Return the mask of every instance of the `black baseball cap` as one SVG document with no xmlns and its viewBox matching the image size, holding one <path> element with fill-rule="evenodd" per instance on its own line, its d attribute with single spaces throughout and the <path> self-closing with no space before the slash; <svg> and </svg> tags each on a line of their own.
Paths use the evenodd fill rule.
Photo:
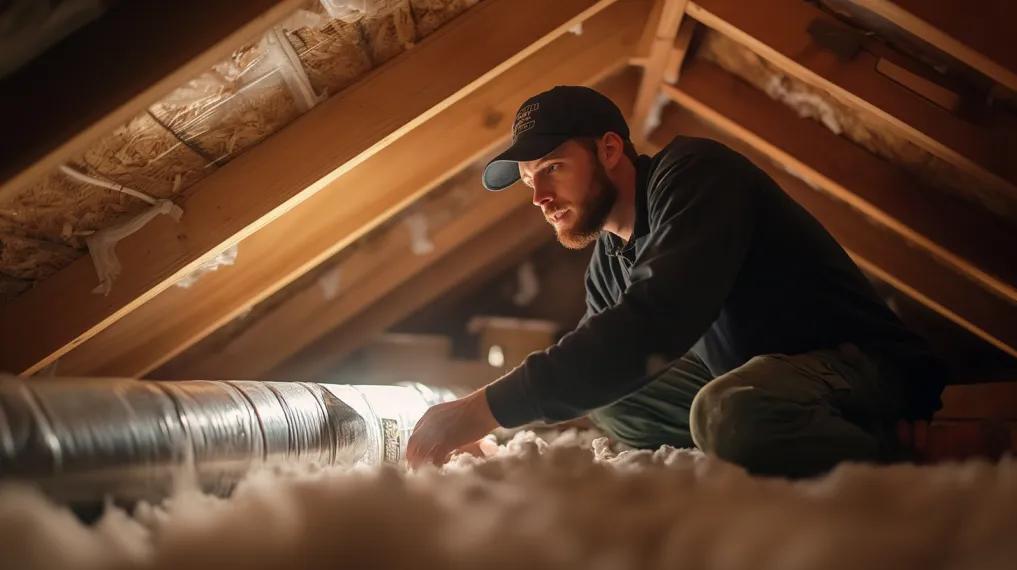
<svg viewBox="0 0 1017 570">
<path fill-rule="evenodd" d="M 629 128 L 620 110 L 609 98 L 590 88 L 579 86 L 557 86 L 526 100 L 516 113 L 512 132 L 513 138 L 511 146 L 488 163 L 483 174 L 483 185 L 490 191 L 501 191 L 519 180 L 518 163 L 539 159 L 552 151 L 568 139 L 579 137 L 598 137 L 607 132 L 614 132 L 626 140 L 630 139 Z"/>
</svg>

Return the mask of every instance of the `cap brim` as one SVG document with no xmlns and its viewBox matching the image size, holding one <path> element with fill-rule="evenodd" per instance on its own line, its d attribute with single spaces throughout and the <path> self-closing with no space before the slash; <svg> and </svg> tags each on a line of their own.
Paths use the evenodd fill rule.
<svg viewBox="0 0 1017 570">
<path fill-rule="evenodd" d="M 519 140 L 508 149 L 491 160 L 485 168 L 483 175 L 483 184 L 486 189 L 492 191 L 500 191 L 510 186 L 520 179 L 517 163 L 536 160 L 546 155 L 570 138 L 570 135 L 534 135 Z"/>
</svg>

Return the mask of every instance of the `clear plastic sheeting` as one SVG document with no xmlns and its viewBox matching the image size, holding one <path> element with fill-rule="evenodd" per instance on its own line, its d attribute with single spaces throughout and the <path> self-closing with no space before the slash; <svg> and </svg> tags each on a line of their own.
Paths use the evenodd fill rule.
<svg viewBox="0 0 1017 570">
<path fill-rule="evenodd" d="M 123 379 L 35 379 L 28 381 L 14 377 L 0 377 L 0 482 L 22 482 L 37 486 L 54 500 L 76 505 L 100 504 L 107 497 L 119 502 L 154 501 L 168 496 L 177 482 L 191 480 L 204 492 L 226 496 L 243 477 L 261 466 L 306 464 L 347 466 L 401 461 L 410 429 L 429 404 L 453 397 L 451 392 L 403 386 L 375 387 L 335 386 L 301 382 L 209 381 L 158 382 Z"/>
<path fill-rule="evenodd" d="M 294 68 L 300 62 L 293 62 L 282 44 L 286 40 L 274 32 L 269 32 L 256 44 L 246 46 L 233 54 L 231 58 L 177 89 L 150 109 L 152 116 L 171 131 L 182 141 L 210 162 L 220 164 L 272 134 L 309 109 L 315 101 L 301 84 L 305 77 L 303 70 Z"/>
<path fill-rule="evenodd" d="M 107 295 L 111 292 L 113 283 L 122 271 L 122 266 L 115 252 L 115 247 L 120 241 L 138 231 L 158 215 L 163 214 L 171 216 L 175 221 L 179 221 L 183 213 L 181 208 L 169 200 L 158 200 L 146 210 L 140 214 L 115 226 L 103 229 L 88 236 L 86 242 L 99 282 L 92 292 L 99 294 Z"/>
<path fill-rule="evenodd" d="M 235 264 L 238 254 L 238 245 L 235 244 L 221 252 L 217 255 L 198 266 L 198 268 L 182 278 L 175 285 L 182 288 L 189 288 L 199 281 L 202 276 L 208 273 L 214 272 L 223 267 L 231 266 Z"/>
</svg>

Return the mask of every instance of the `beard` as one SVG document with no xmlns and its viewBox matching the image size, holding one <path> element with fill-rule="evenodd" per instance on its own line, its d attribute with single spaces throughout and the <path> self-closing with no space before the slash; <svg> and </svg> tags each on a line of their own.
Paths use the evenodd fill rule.
<svg viewBox="0 0 1017 570">
<path fill-rule="evenodd" d="M 560 244 L 569 249 L 578 250 L 585 248 L 598 239 L 607 218 L 615 204 L 618 194 L 617 188 L 610 179 L 602 164 L 594 157 L 594 164 L 592 178 L 589 189 L 581 203 L 575 203 L 573 210 L 576 218 L 570 226 L 562 225 L 555 227 L 555 233 Z"/>
</svg>

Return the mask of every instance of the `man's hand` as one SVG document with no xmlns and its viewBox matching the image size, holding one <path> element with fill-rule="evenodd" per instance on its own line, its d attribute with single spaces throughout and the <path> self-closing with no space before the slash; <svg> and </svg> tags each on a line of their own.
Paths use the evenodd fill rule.
<svg viewBox="0 0 1017 570">
<path fill-rule="evenodd" d="M 427 462 L 438 465 L 444 462 L 452 452 L 468 446 L 472 446 L 498 426 L 489 408 L 484 390 L 479 390 L 469 395 L 457 400 L 436 405 L 427 410 L 417 423 L 407 445 L 406 458 L 411 467 L 417 467 Z"/>
</svg>

